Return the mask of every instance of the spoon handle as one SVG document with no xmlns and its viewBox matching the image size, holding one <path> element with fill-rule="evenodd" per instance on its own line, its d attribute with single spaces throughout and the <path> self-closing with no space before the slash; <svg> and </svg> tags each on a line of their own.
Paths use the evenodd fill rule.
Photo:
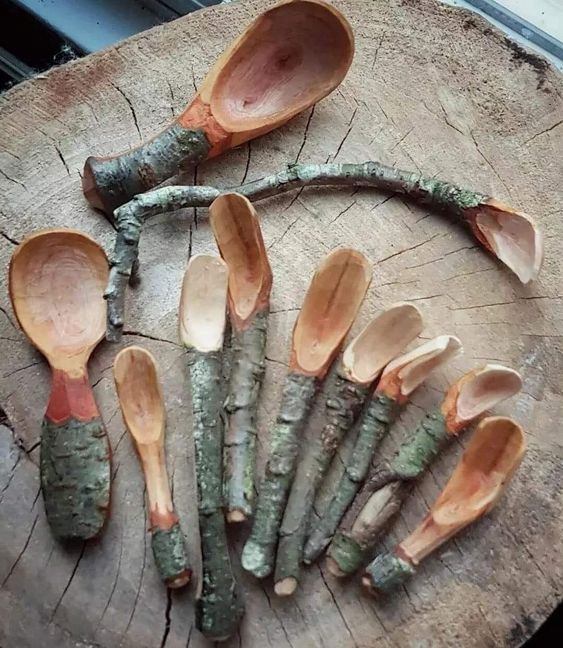
<svg viewBox="0 0 563 648">
<path fill-rule="evenodd" d="M 40 466 L 41 484 L 48 521 L 55 536 L 61 539 L 88 539 L 97 535 L 103 527 L 109 510 L 111 473 L 111 451 L 106 431 L 98 410 L 86 371 L 80 376 L 74 377 L 59 369 L 53 369 L 51 394 L 42 426 L 40 453 Z"/>
<path fill-rule="evenodd" d="M 172 496 L 167 472 L 163 438 L 158 444 L 148 445 L 137 443 L 137 450 L 140 457 L 144 473 L 150 512 L 150 528 L 152 539 L 152 550 L 156 566 L 162 579 L 169 588 L 179 588 L 185 586 L 190 580 L 192 571 L 189 565 L 184 543 L 184 536 L 172 500 Z"/>
<path fill-rule="evenodd" d="M 85 196 L 93 207 L 102 211 L 111 219 L 112 213 L 116 208 L 132 199 L 135 195 L 146 191 L 172 176 L 177 175 L 183 166 L 194 165 L 207 158 L 211 147 L 204 129 L 186 127 L 175 121 L 159 134 L 135 148 L 123 154 L 105 158 L 89 157 L 85 163 L 83 179 L 83 189 Z"/>
</svg>

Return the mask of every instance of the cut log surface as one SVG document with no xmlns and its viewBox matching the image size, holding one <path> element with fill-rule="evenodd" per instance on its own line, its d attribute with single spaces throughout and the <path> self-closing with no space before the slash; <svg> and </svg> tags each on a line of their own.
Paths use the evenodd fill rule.
<svg viewBox="0 0 563 648">
<path fill-rule="evenodd" d="M 474 365 L 498 361 L 523 371 L 524 392 L 494 412 L 513 415 L 527 431 L 529 453 L 496 510 L 425 561 L 416 576 L 383 602 L 363 597 L 356 581 L 339 582 L 319 563 L 306 571 L 295 598 L 277 600 L 270 581 L 259 582 L 233 566 L 246 594 L 246 616 L 230 647 L 491 647 L 520 645 L 551 612 L 563 595 L 563 435 L 563 315 L 562 276 L 563 78 L 540 57 L 526 52 L 475 15 L 427 0 L 340 0 L 334 3 L 351 21 L 358 49 L 349 74 L 337 92 L 281 129 L 199 167 L 182 181 L 228 187 L 281 170 L 287 162 L 360 162 L 371 159 L 424 172 L 488 194 L 536 217 L 546 236 L 546 261 L 538 281 L 526 287 L 480 248 L 464 230 L 399 198 L 367 189 L 304 189 L 257 203 L 274 278 L 264 387 L 259 411 L 258 475 L 262 470 L 285 376 L 290 332 L 314 268 L 337 245 L 356 247 L 374 262 L 374 279 L 354 333 L 378 311 L 399 300 L 411 300 L 424 310 L 425 338 L 448 332 L 461 338 L 466 353 L 420 389 L 381 448 L 382 457 L 391 456 L 402 436 L 441 396 L 446 385 Z M 142 284 L 128 293 L 125 335 L 120 345 L 100 344 L 90 363 L 90 376 L 112 445 L 114 478 L 111 519 L 99 541 L 71 546 L 58 545 L 49 532 L 39 489 L 38 457 L 40 424 L 48 397 L 48 367 L 20 332 L 8 302 L 5 271 L 0 296 L 0 403 L 6 414 L 0 427 L 0 644 L 3 648 L 132 647 L 202 647 L 208 644 L 193 626 L 193 588 L 167 593 L 153 564 L 144 503 L 143 478 L 119 411 L 111 375 L 113 355 L 126 344 L 142 344 L 159 359 L 168 415 L 168 469 L 190 556 L 198 556 L 197 516 L 192 443 L 187 433 L 190 411 L 187 370 L 177 336 L 177 312 L 182 277 L 189 255 L 216 251 L 204 209 L 154 217 L 145 226 L 140 249 Z M 203 10 L 25 82 L 0 97 L 0 253 L 4 269 L 18 241 L 35 229 L 66 226 L 82 229 L 112 251 L 114 232 L 106 220 L 89 208 L 82 194 L 80 175 L 86 156 L 120 152 L 161 130 L 184 106 L 224 47 L 271 1 L 247 0 Z M 468 437 L 451 446 L 416 487 L 384 544 L 388 548 L 416 527 L 448 478 Z M 240 554 L 247 531 L 236 529 L 231 539 L 235 559 Z M 323 424 L 318 412 L 312 425 Z"/>
</svg>

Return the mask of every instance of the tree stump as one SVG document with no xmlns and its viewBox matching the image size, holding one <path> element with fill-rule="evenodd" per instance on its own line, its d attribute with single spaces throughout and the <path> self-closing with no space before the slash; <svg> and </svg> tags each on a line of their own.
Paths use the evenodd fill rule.
<svg viewBox="0 0 563 648">
<path fill-rule="evenodd" d="M 541 58 L 522 49 L 475 15 L 428 0 L 343 0 L 335 3 L 352 22 L 358 51 L 347 79 L 333 95 L 279 130 L 199 167 L 185 182 L 226 186 L 278 171 L 288 162 L 361 161 L 372 159 L 438 176 L 496 197 L 536 217 L 546 236 L 546 261 L 538 282 L 524 288 L 463 230 L 399 198 L 366 189 L 306 189 L 257 203 L 275 277 L 265 384 L 260 406 L 259 471 L 262 467 L 286 369 L 290 332 L 312 272 L 322 256 L 338 245 L 355 246 L 374 261 L 374 279 L 355 331 L 380 309 L 398 300 L 411 300 L 424 310 L 426 338 L 445 332 L 461 337 L 466 354 L 420 389 L 381 451 L 391 454 L 403 435 L 439 397 L 447 382 L 474 365 L 498 361 L 522 370 L 525 386 L 521 395 L 496 411 L 513 414 L 526 430 L 529 447 L 524 463 L 497 509 L 426 561 L 415 578 L 388 600 L 376 602 L 361 595 L 356 581 L 343 583 L 330 577 L 322 563 L 308 570 L 294 599 L 276 600 L 270 582 L 260 583 L 236 569 L 246 593 L 247 614 L 233 646 L 257 647 L 517 646 L 527 639 L 561 599 L 563 588 L 563 446 L 560 423 L 563 412 L 563 304 L 561 295 L 563 138 L 563 78 Z M 177 312 L 182 274 L 191 253 L 216 251 L 204 210 L 187 210 L 153 218 L 145 226 L 140 252 L 142 284 L 129 292 L 125 335 L 121 345 L 100 344 L 91 361 L 91 377 L 113 448 L 114 487 L 111 520 L 98 542 L 62 547 L 51 538 L 41 500 L 37 465 L 40 423 L 48 395 L 48 368 L 17 327 L 9 304 L 4 273 L 0 309 L 0 402 L 7 415 L 0 432 L 0 608 L 0 643 L 4 648 L 206 646 L 193 624 L 193 589 L 167 594 L 153 563 L 146 525 L 142 475 L 118 408 L 111 370 L 114 354 L 126 344 L 142 344 L 158 358 L 168 412 L 167 450 L 175 499 L 194 561 L 198 546 L 187 362 L 177 337 Z M 25 82 L 0 97 L 1 256 L 4 269 L 18 241 L 36 228 L 78 227 L 112 250 L 114 232 L 106 220 L 89 208 L 81 193 L 80 174 L 87 155 L 119 152 L 158 131 L 180 111 L 227 43 L 270 2 L 250 0 L 203 10 Z M 414 527 L 447 479 L 466 441 L 461 437 L 419 485 L 385 542 L 388 547 Z M 239 557 L 245 532 L 232 533 L 232 548 Z"/>
</svg>

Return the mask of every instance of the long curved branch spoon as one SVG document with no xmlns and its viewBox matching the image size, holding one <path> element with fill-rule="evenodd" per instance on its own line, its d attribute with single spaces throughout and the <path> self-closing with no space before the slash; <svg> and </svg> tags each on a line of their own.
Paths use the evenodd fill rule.
<svg viewBox="0 0 563 648">
<path fill-rule="evenodd" d="M 41 484 L 48 521 L 55 536 L 62 539 L 78 538 L 87 539 L 97 535 L 103 527 L 109 510 L 111 472 L 110 445 L 88 380 L 87 363 L 92 352 L 104 335 L 106 311 L 103 293 L 108 274 L 107 258 L 102 248 L 91 238 L 75 230 L 54 229 L 37 232 L 26 238 L 16 249 L 11 258 L 9 272 L 9 292 L 15 314 L 21 327 L 34 346 L 46 357 L 52 370 L 51 394 L 42 426 L 40 453 Z"/>
<path fill-rule="evenodd" d="M 183 166 L 198 163 L 276 128 L 326 96 L 340 84 L 352 61 L 354 49 L 351 28 L 343 16 L 334 8 L 320 0 L 292 0 L 278 5 L 261 14 L 222 55 L 204 80 L 196 96 L 174 123 L 152 139 L 127 153 L 107 158 L 88 157 L 84 166 L 83 191 L 90 204 L 110 217 L 115 208 L 179 172 Z"/>
<path fill-rule="evenodd" d="M 353 425 L 374 382 L 387 363 L 399 353 L 423 330 L 422 314 L 414 305 L 400 302 L 374 317 L 347 346 L 335 372 L 327 378 L 325 408 L 327 421 L 305 451 L 305 455 L 299 463 L 291 488 L 280 529 L 275 571 L 275 592 L 279 595 L 291 595 L 295 590 L 299 581 L 303 549 L 310 523 L 310 518 L 317 490 L 341 441 Z"/>
<path fill-rule="evenodd" d="M 544 249 L 542 232 L 531 217 L 480 193 L 460 187 L 451 183 L 423 176 L 420 172 L 405 171 L 373 161 L 361 164 L 340 163 L 324 164 L 291 164 L 279 173 L 246 183 L 238 187 L 226 189 L 208 186 L 167 186 L 138 196 L 115 211 L 116 235 L 112 267 L 106 293 L 108 301 L 107 339 L 113 341 L 119 340 L 123 324 L 126 286 L 138 257 L 138 248 L 143 225 L 150 216 L 189 207 L 207 207 L 221 194 L 235 191 L 253 201 L 259 200 L 295 189 L 311 186 L 345 186 L 368 187 L 407 196 L 414 201 L 427 204 L 446 214 L 456 222 L 465 222 L 481 245 L 514 272 L 524 284 L 537 277 L 543 261 Z"/>
<path fill-rule="evenodd" d="M 362 303 L 372 276 L 369 261 L 356 250 L 343 248 L 333 252 L 323 259 L 312 280 L 294 328 L 289 368 L 277 419 L 271 434 L 270 453 L 260 488 L 252 531 L 243 549 L 242 558 L 243 568 L 261 579 L 273 571 L 278 533 L 287 499 L 295 471 L 300 443 L 300 436 L 306 423 L 317 389 L 339 351 Z"/>
<path fill-rule="evenodd" d="M 190 261 L 183 281 L 179 312 L 179 336 L 187 351 L 191 383 L 193 419 L 193 431 L 198 498 L 198 511 L 202 558 L 202 576 L 197 597 L 196 626 L 207 638 L 216 641 L 226 640 L 236 632 L 244 612 L 244 603 L 232 570 L 229 554 L 223 510 L 222 483 L 222 427 L 220 416 L 223 395 L 222 382 L 223 341 L 226 319 L 228 268 L 220 258 L 208 255 L 195 255 Z"/>
<path fill-rule="evenodd" d="M 229 267 L 229 312 L 232 329 L 232 351 L 230 384 L 225 408 L 227 415 L 224 456 L 225 464 L 224 490 L 227 521 L 232 522 L 242 522 L 252 515 L 254 506 L 254 484 L 257 434 L 256 419 L 259 395 L 265 369 L 265 353 L 272 274 L 256 213 L 249 200 L 237 194 L 226 194 L 215 201 L 210 207 L 210 223 L 221 255 Z"/>
<path fill-rule="evenodd" d="M 139 347 L 132 346 L 122 350 L 114 360 L 113 369 L 116 388 L 125 424 L 134 441 L 144 474 L 150 513 L 150 529 L 152 536 L 152 549 L 156 565 L 162 579 L 169 588 L 181 588 L 189 582 L 191 574 L 185 551 L 184 540 L 178 517 L 174 509 L 167 471 L 164 445 L 166 418 L 163 398 L 154 357 L 147 351 Z"/>
<path fill-rule="evenodd" d="M 500 402 L 518 393 L 522 386 L 521 377 L 515 370 L 492 364 L 469 371 L 449 388 L 442 403 L 422 419 L 417 427 L 405 440 L 389 463 L 383 462 L 373 465 L 369 476 L 347 514 L 340 532 L 336 535 L 330 548 L 327 563 L 330 571 L 336 576 L 343 576 L 352 573 L 359 568 L 371 551 L 392 517 L 399 511 L 413 483 L 423 474 L 445 446 L 479 416 Z M 416 370 L 401 383 L 407 390 L 420 372 Z M 400 373 L 395 376 L 400 379 Z"/>
<path fill-rule="evenodd" d="M 487 513 L 494 507 L 524 456 L 526 445 L 522 428 L 508 417 L 490 417 L 481 422 L 450 479 L 422 523 L 390 553 L 379 555 L 367 568 L 362 580 L 363 587 L 372 594 L 384 594 L 414 574 L 419 563 L 444 543 L 474 521 Z"/>
</svg>

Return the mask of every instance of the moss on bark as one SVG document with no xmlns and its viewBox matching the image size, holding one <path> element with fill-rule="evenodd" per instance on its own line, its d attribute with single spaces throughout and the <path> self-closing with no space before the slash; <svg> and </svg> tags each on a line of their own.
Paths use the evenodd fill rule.
<svg viewBox="0 0 563 648">
<path fill-rule="evenodd" d="M 351 503 L 366 477 L 371 463 L 374 452 L 386 433 L 397 412 L 397 405 L 395 400 L 376 392 L 367 407 L 358 423 L 358 434 L 354 448 L 341 479 L 337 486 L 333 497 L 324 513 L 311 530 L 304 549 L 304 561 L 308 564 L 315 561 L 330 542 L 342 517 Z"/>
<path fill-rule="evenodd" d="M 187 129 L 175 123 L 153 138 L 128 152 L 114 157 L 104 158 L 89 157 L 86 161 L 84 171 L 84 192 L 88 200 L 96 207 L 102 207 L 106 214 L 113 220 L 112 214 L 115 209 L 130 200 L 135 195 L 144 192 L 176 174 L 185 166 L 198 163 L 206 158 L 211 147 L 203 129 Z"/>
<path fill-rule="evenodd" d="M 268 311 L 263 311 L 256 314 L 249 327 L 242 331 L 234 329 L 231 337 L 232 345 L 231 373 L 226 407 L 227 419 L 224 456 L 225 464 L 225 504 L 228 512 L 237 512 L 246 518 L 252 516 L 254 505 L 254 485 L 256 458 L 256 445 L 257 431 L 256 420 L 259 394 L 265 371 L 265 353 L 268 319 Z"/>
<path fill-rule="evenodd" d="M 393 553 L 386 553 L 378 556 L 366 569 L 365 576 L 369 578 L 369 587 L 376 593 L 387 593 L 391 590 L 399 585 L 412 576 L 415 572 L 415 568 L 408 562 Z"/>
<path fill-rule="evenodd" d="M 327 421 L 320 434 L 316 437 L 303 460 L 299 463 L 282 522 L 276 560 L 275 581 L 279 582 L 286 578 L 299 579 L 304 544 L 309 526 L 311 513 L 316 492 L 340 443 L 353 424 L 370 389 L 370 385 L 360 385 L 347 379 L 340 364 L 337 369 L 331 372 L 326 389 L 325 409 Z"/>
<path fill-rule="evenodd" d="M 183 584 L 187 583 L 191 571 L 189 567 L 185 550 L 184 537 L 178 522 L 168 529 L 162 529 L 156 528 L 152 530 L 152 550 L 156 566 L 163 581 L 168 585 L 173 585 L 181 579 L 186 579 Z"/>
<path fill-rule="evenodd" d="M 71 418 L 63 424 L 55 424 L 45 418 L 43 422 L 40 451 L 40 468 L 41 484 L 48 521 L 54 535 L 61 539 L 88 539 L 94 537 L 101 531 L 108 513 L 110 501 L 111 471 L 110 447 L 105 428 L 101 419 L 97 418 L 86 422 Z"/>
<path fill-rule="evenodd" d="M 244 612 L 244 604 L 233 573 L 227 544 L 222 497 L 222 428 L 220 416 L 222 389 L 222 352 L 203 353 L 193 349 L 188 352 L 191 382 L 193 413 L 193 431 L 198 497 L 198 509 L 202 556 L 202 581 L 201 592 L 197 602 L 196 626 L 207 638 L 218 641 L 226 639 L 236 632 Z"/>
<path fill-rule="evenodd" d="M 252 573 L 259 579 L 269 575 L 273 569 L 279 529 L 294 473 L 303 430 L 318 386 L 317 377 L 293 373 L 288 373 L 278 416 L 271 435 L 270 452 L 260 488 L 252 531 L 243 549 L 242 562 L 244 569 Z"/>
<path fill-rule="evenodd" d="M 420 477 L 450 437 L 448 433 L 445 420 L 439 408 L 423 418 L 411 436 L 401 445 L 390 464 L 374 464 L 366 481 L 340 525 L 329 550 L 330 557 L 338 566 L 341 572 L 350 574 L 357 570 L 372 554 L 375 545 L 391 519 L 399 510 L 414 481 Z"/>
</svg>

